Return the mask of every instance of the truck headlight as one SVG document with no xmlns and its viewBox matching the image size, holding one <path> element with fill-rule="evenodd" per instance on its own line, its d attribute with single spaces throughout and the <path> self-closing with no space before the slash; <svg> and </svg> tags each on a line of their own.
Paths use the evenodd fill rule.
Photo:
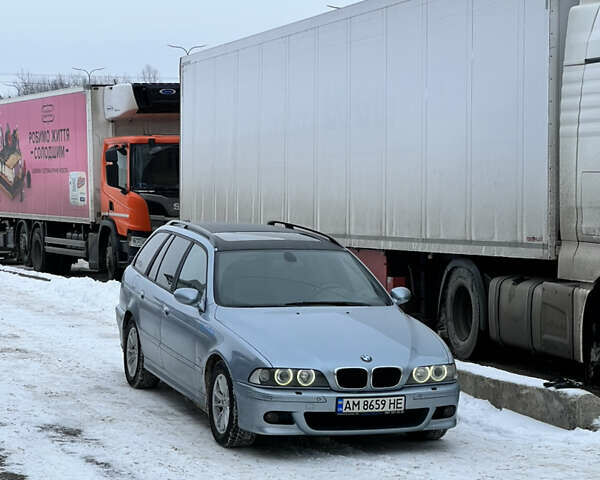
<svg viewBox="0 0 600 480">
<path fill-rule="evenodd" d="M 438 365 L 422 366 L 414 368 L 406 384 L 427 384 L 454 381 L 457 377 L 457 373 L 455 364 L 442 364 Z"/>
<path fill-rule="evenodd" d="M 279 368 L 272 369 L 268 368 L 260 368 L 253 371 L 249 378 L 249 382 L 256 385 L 271 387 L 290 388 L 323 388 L 330 387 L 325 377 L 321 372 L 311 369 L 301 369 Z"/>
<path fill-rule="evenodd" d="M 141 248 L 145 242 L 147 238 L 148 237 L 134 236 L 133 235 L 129 237 L 129 246 L 135 248 Z"/>
</svg>

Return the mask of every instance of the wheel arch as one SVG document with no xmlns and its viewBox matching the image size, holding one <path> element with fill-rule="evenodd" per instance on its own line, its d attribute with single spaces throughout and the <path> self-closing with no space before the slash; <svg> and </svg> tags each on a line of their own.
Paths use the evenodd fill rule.
<svg viewBox="0 0 600 480">
<path fill-rule="evenodd" d="M 220 361 L 224 364 L 233 382 L 233 378 L 229 367 L 223 356 L 218 352 L 214 352 L 209 355 L 206 361 L 204 371 L 204 385 L 206 397 L 208 402 L 208 393 L 209 389 L 210 377 L 215 365 Z"/>
<path fill-rule="evenodd" d="M 438 320 L 442 320 L 441 317 L 443 309 L 443 305 L 449 279 L 452 271 L 458 268 L 464 268 L 468 270 L 472 273 L 475 280 L 479 285 L 484 293 L 488 294 L 480 269 L 477 266 L 474 261 L 468 258 L 457 258 L 450 261 L 446 267 L 441 280 L 437 304 L 437 314 Z M 487 330 L 488 326 L 487 303 L 488 299 L 487 296 L 483 306 L 485 309 L 486 313 L 480 321 L 479 328 L 482 331 Z"/>
</svg>

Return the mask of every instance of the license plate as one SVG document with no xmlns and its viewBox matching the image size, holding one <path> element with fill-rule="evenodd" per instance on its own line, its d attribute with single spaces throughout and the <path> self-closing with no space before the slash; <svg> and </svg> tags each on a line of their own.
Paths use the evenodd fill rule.
<svg viewBox="0 0 600 480">
<path fill-rule="evenodd" d="M 395 396 L 393 397 L 349 398 L 337 398 L 336 413 L 341 414 L 381 413 L 402 413 L 405 408 L 405 396 Z"/>
</svg>

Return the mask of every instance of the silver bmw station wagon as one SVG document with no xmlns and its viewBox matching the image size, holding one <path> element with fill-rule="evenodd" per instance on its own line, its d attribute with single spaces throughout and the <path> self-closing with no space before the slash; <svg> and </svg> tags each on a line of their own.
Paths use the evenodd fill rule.
<svg viewBox="0 0 600 480">
<path fill-rule="evenodd" d="M 418 439 L 439 439 L 455 425 L 459 391 L 453 358 L 443 341 L 428 327 L 404 313 L 399 306 L 410 299 L 410 291 L 401 287 L 388 294 L 361 262 L 333 238 L 300 226 L 275 221 L 266 226 L 213 224 L 196 225 L 184 222 L 172 222 L 158 229 L 146 242 L 124 274 L 116 313 L 124 356 L 124 368 L 127 381 L 133 388 L 151 388 L 161 380 L 188 397 L 208 413 L 214 439 L 226 448 L 251 444 L 256 435 L 360 435 L 403 433 Z"/>
</svg>

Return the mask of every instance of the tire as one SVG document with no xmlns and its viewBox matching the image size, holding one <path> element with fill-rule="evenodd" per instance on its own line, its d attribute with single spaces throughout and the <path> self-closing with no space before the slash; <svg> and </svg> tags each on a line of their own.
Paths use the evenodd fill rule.
<svg viewBox="0 0 600 480">
<path fill-rule="evenodd" d="M 47 268 L 47 258 L 46 254 L 44 250 L 44 243 L 42 234 L 40 228 L 36 228 L 33 232 L 31 242 L 31 248 L 30 253 L 32 265 L 35 271 L 41 272 L 45 272 Z"/>
<path fill-rule="evenodd" d="M 208 392 L 208 413 L 212 434 L 217 443 L 224 447 L 229 448 L 247 446 L 251 445 L 255 439 L 255 434 L 240 429 L 238 423 L 238 415 L 237 404 L 233 390 L 231 378 L 223 362 L 219 361 L 214 367 L 211 374 Z"/>
<path fill-rule="evenodd" d="M 25 224 L 21 224 L 18 228 L 17 233 L 17 261 L 21 264 L 29 266 L 31 262 L 30 253 L 30 242 L 29 233 L 27 228 Z"/>
<path fill-rule="evenodd" d="M 148 389 L 153 388 L 158 384 L 159 379 L 144 368 L 144 356 L 142 350 L 138 332 L 136 324 L 131 320 L 126 326 L 124 332 L 124 336 L 125 342 L 123 355 L 124 363 L 124 370 L 127 381 L 132 388 L 139 389 Z"/>
<path fill-rule="evenodd" d="M 116 248 L 112 237 L 109 233 L 105 254 L 105 262 L 107 274 L 107 280 L 115 280 L 120 281 L 122 276 L 123 272 L 118 266 L 118 260 Z"/>
<path fill-rule="evenodd" d="M 449 273 L 446 289 L 444 308 L 446 329 L 450 346 L 456 358 L 463 360 L 468 359 L 474 355 L 482 337 L 480 327 L 487 319 L 487 304 L 486 295 L 482 280 L 475 267 L 458 266 Z M 474 268 L 477 275 L 473 272 Z"/>
<path fill-rule="evenodd" d="M 594 322 L 589 329 L 589 341 L 587 342 L 584 360 L 584 365 L 585 383 L 592 386 L 596 387 L 600 386 L 600 322 Z"/>
<path fill-rule="evenodd" d="M 408 433 L 407 435 L 411 440 L 424 441 L 435 441 L 440 439 L 446 434 L 447 430 L 445 429 L 443 430 L 428 430 L 413 432 Z"/>
</svg>

